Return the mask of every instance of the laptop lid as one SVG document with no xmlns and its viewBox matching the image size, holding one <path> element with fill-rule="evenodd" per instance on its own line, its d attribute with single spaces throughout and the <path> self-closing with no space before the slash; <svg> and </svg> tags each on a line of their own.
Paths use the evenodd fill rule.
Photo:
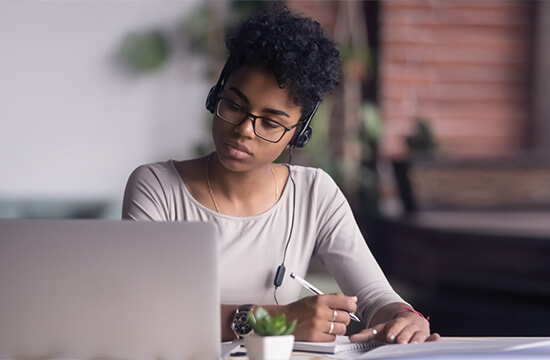
<svg viewBox="0 0 550 360">
<path fill-rule="evenodd" d="M 133 359 L 216 359 L 220 358 L 220 313 L 217 265 L 217 228 L 211 223 L 144 222 L 97 220 L 28 220 L 0 219 L 0 358 L 70 358 L 85 359 L 100 358 Z"/>
</svg>

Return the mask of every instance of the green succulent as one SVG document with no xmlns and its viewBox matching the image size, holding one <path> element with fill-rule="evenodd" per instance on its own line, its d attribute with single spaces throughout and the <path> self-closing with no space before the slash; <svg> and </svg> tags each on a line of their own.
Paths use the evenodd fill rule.
<svg viewBox="0 0 550 360">
<path fill-rule="evenodd" d="M 248 314 L 249 323 L 256 333 L 261 336 L 276 336 L 289 335 L 294 331 L 296 324 L 296 320 L 287 323 L 285 314 L 281 314 L 274 318 L 271 317 L 266 310 L 260 307 L 255 312 L 251 311 Z"/>
</svg>

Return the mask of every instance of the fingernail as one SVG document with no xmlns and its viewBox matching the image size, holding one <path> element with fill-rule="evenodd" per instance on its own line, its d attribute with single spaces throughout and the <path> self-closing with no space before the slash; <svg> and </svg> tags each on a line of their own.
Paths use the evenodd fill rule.
<svg viewBox="0 0 550 360">
<path fill-rule="evenodd" d="M 389 338 L 392 342 L 393 341 L 395 340 L 396 336 L 397 335 L 391 334 L 390 333 Z"/>
</svg>

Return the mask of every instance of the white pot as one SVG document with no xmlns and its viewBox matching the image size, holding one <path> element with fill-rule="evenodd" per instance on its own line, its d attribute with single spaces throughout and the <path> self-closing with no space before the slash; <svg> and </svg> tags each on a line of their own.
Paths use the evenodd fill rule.
<svg viewBox="0 0 550 360">
<path fill-rule="evenodd" d="M 288 360 L 292 352 L 294 341 L 294 335 L 274 336 L 266 336 L 264 337 L 256 335 L 244 337 L 244 340 L 249 360 Z"/>
</svg>

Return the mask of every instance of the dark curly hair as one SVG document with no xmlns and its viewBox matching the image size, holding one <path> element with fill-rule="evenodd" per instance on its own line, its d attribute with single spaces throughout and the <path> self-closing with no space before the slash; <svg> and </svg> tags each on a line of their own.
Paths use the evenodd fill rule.
<svg viewBox="0 0 550 360">
<path fill-rule="evenodd" d="M 274 74 L 281 88 L 288 89 L 291 98 L 296 105 L 301 107 L 303 116 L 311 111 L 318 102 L 333 91 L 339 82 L 341 63 L 337 46 L 327 36 L 319 23 L 313 20 L 294 13 L 284 6 L 276 5 L 254 14 L 243 22 L 235 35 L 227 38 L 226 43 L 229 54 L 224 75 L 226 79 L 241 66 L 252 64 L 262 66 Z"/>
</svg>

